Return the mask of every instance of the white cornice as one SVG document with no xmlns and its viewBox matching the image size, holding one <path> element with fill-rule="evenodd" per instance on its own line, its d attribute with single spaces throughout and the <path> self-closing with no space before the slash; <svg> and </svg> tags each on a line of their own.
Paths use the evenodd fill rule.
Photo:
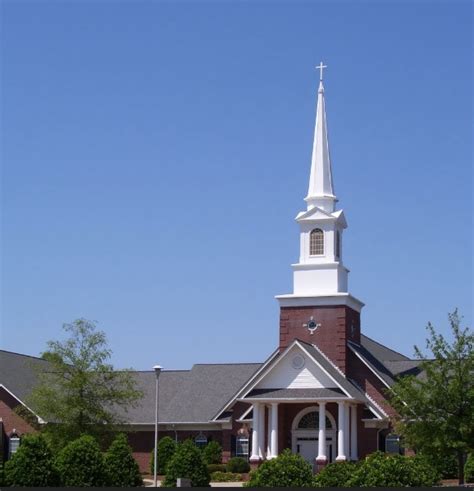
<svg viewBox="0 0 474 491">
<path fill-rule="evenodd" d="M 328 295 L 311 295 L 305 296 L 292 294 L 280 295 L 275 297 L 278 301 L 281 307 L 292 307 L 315 306 L 336 306 L 343 305 L 351 308 L 358 312 L 362 310 L 364 303 L 347 293 L 335 293 Z"/>
</svg>

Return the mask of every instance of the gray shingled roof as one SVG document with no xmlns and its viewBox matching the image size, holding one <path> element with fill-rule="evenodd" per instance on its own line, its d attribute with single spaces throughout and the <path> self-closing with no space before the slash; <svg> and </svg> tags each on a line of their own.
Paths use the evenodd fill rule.
<svg viewBox="0 0 474 491">
<path fill-rule="evenodd" d="M 240 388 L 262 364 L 249 363 L 251 364 L 202 364 L 194 365 L 191 370 L 175 371 L 162 371 L 159 381 L 159 421 L 164 422 L 208 422 Z M 38 382 L 38 371 L 47 369 L 49 363 L 39 358 L 0 350 L 0 384 L 3 385 L 19 399 L 26 403 L 33 388 Z M 143 396 L 136 406 L 128 408 L 127 413 L 120 409 L 116 411 L 128 424 L 154 424 L 155 392 L 155 374 L 151 371 L 138 371 L 132 373 Z"/>
<path fill-rule="evenodd" d="M 27 399 L 33 388 L 38 382 L 38 372 L 47 368 L 48 362 L 40 358 L 30 356 L 2 350 L 0 350 L 0 384 L 4 386 L 18 398 L 23 402 Z"/>
<path fill-rule="evenodd" d="M 298 399 L 335 398 L 342 399 L 347 399 L 347 397 L 339 388 L 330 389 L 326 388 L 304 389 L 297 388 L 293 389 L 253 389 L 244 399 L 270 398 L 279 399 L 289 399 L 293 398 Z"/>
<path fill-rule="evenodd" d="M 389 386 L 393 385 L 396 377 L 411 374 L 416 375 L 420 374 L 420 370 L 418 366 L 421 362 L 417 360 L 412 360 L 405 356 L 397 352 L 386 347 L 366 336 L 361 335 L 361 344 L 358 345 L 349 341 L 349 345 L 382 380 Z"/>
<path fill-rule="evenodd" d="M 162 371 L 159 380 L 159 420 L 163 423 L 209 422 L 233 395 L 251 376 L 262 364 L 198 364 L 188 371 Z M 155 376 L 153 372 L 135 372 L 137 384 L 144 393 L 144 396 L 137 407 L 129 409 L 128 413 L 123 415 L 130 424 L 150 424 L 154 423 L 155 385 Z"/>
<path fill-rule="evenodd" d="M 160 376 L 159 407 L 159 418 L 161 422 L 180 423 L 207 422 L 213 419 L 239 391 L 251 377 L 262 366 L 261 362 L 247 364 L 198 364 L 193 366 L 191 370 L 173 371 L 163 371 Z M 40 358 L 0 350 L 0 382 L 21 401 L 26 402 L 30 393 L 38 381 L 37 371 L 48 367 L 48 363 Z M 386 347 L 362 334 L 358 352 L 386 380 L 392 383 L 395 376 L 415 372 L 418 362 L 410 359 Z M 154 372 L 148 371 L 133 372 L 138 387 L 143 391 L 143 397 L 136 406 L 121 414 L 128 424 L 152 424 L 154 420 L 155 382 Z M 342 375 L 334 366 L 318 349 L 307 343 L 299 341 L 353 398 L 360 400 L 366 399 L 361 391 Z M 311 394 L 310 398 L 326 396 Z M 280 392 L 278 397 L 283 397 L 284 392 Z"/>
</svg>

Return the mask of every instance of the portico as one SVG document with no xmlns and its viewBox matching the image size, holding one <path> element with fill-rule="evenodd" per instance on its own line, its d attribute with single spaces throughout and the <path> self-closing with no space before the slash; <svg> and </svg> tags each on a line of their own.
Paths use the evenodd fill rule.
<svg viewBox="0 0 474 491">
<path fill-rule="evenodd" d="M 250 461 L 256 463 L 274 458 L 285 448 L 291 448 L 293 452 L 299 454 L 312 465 L 321 466 L 334 461 L 357 460 L 357 404 L 348 401 L 324 400 L 308 402 L 282 400 L 261 399 L 252 403 L 252 440 Z"/>
</svg>

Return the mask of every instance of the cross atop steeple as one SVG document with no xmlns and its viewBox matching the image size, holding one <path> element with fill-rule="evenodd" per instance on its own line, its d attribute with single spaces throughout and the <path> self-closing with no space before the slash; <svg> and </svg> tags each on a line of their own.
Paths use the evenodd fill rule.
<svg viewBox="0 0 474 491">
<path fill-rule="evenodd" d="M 323 79 L 323 69 L 328 67 L 326 66 L 328 65 L 324 65 L 322 61 L 321 61 L 319 65 L 314 68 L 321 70 L 320 71 L 320 81 L 324 80 Z"/>
<path fill-rule="evenodd" d="M 309 209 L 315 206 L 322 208 L 331 213 L 334 211 L 334 205 L 337 200 L 334 194 L 334 189 L 332 179 L 332 174 L 327 129 L 324 90 L 322 81 L 323 73 L 323 69 L 327 67 L 322 62 L 316 67 L 320 72 L 320 79 L 318 93 L 318 97 L 314 138 L 308 194 L 305 199 Z"/>
</svg>

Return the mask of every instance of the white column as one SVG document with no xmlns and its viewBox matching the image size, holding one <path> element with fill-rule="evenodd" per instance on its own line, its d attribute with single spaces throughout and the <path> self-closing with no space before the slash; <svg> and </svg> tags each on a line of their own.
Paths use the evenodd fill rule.
<svg viewBox="0 0 474 491">
<path fill-rule="evenodd" d="M 274 458 L 278 456 L 278 403 L 272 403 L 271 416 L 271 435 L 270 439 L 271 443 L 271 458 Z"/>
<path fill-rule="evenodd" d="M 319 406 L 319 422 L 318 445 L 318 455 L 316 460 L 321 462 L 327 460 L 326 451 L 326 403 L 320 401 Z"/>
<path fill-rule="evenodd" d="M 272 406 L 270 405 L 271 406 L 267 406 L 268 413 L 267 426 L 267 438 L 266 453 L 267 459 L 270 459 L 272 454 L 271 451 L 271 425 L 272 421 L 271 420 Z"/>
<path fill-rule="evenodd" d="M 338 437 L 337 439 L 338 449 L 336 461 L 341 461 L 346 460 L 345 445 L 346 440 L 345 436 L 346 430 L 345 425 L 346 427 L 346 406 L 345 402 L 338 402 Z"/>
<path fill-rule="evenodd" d="M 262 461 L 265 457 L 265 447 L 264 443 L 265 429 L 265 406 L 261 403 L 259 414 L 259 431 L 258 440 L 259 456 Z"/>
<path fill-rule="evenodd" d="M 252 426 L 253 426 L 252 431 L 252 454 L 250 458 L 251 461 L 260 461 L 259 450 L 259 437 L 260 429 L 259 431 L 260 413 L 260 404 L 255 402 L 252 406 L 253 417 Z"/>
<path fill-rule="evenodd" d="M 344 449 L 344 454 L 349 461 L 350 457 L 350 405 L 346 403 L 345 408 L 345 423 L 344 427 L 345 429 L 345 433 L 344 438 L 345 436 Z"/>
<path fill-rule="evenodd" d="M 351 443 L 350 456 L 351 460 L 358 460 L 358 453 L 357 430 L 357 405 L 353 405 L 351 408 Z"/>
</svg>

